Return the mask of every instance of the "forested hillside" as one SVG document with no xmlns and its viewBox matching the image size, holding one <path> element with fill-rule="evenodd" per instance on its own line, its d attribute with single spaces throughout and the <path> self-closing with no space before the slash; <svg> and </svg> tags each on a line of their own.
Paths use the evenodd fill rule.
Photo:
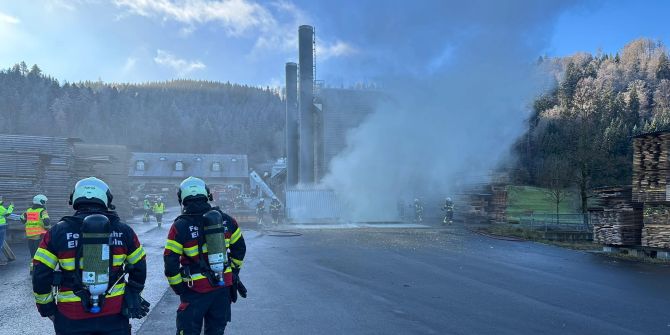
<svg viewBox="0 0 670 335">
<path fill-rule="evenodd" d="M 515 182 L 548 187 L 576 187 L 582 196 L 582 208 L 585 208 L 589 188 L 607 185 L 629 185 L 631 181 L 632 159 L 631 136 L 644 132 L 666 129 L 670 127 L 670 66 L 667 49 L 661 43 L 646 39 L 639 39 L 628 44 L 617 54 L 578 54 L 563 58 L 541 58 L 538 64 L 556 77 L 556 86 L 535 100 L 527 131 L 519 140 L 514 149 L 518 160 L 515 172 Z"/>
<path fill-rule="evenodd" d="M 268 88 L 264 89 L 227 83 L 181 80 L 141 84 L 111 84 L 99 82 L 67 83 L 61 84 L 55 79 L 43 74 L 37 65 L 29 69 L 24 62 L 0 73 L 0 133 L 74 137 L 83 139 L 88 142 L 122 144 L 130 146 L 134 150 L 175 152 L 230 153 L 249 154 L 252 160 L 256 161 L 279 156 L 281 152 L 284 106 L 278 93 Z"/>
</svg>

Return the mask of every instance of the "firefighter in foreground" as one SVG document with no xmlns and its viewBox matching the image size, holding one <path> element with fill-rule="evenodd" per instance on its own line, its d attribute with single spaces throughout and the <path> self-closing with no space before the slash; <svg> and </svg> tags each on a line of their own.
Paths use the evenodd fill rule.
<svg viewBox="0 0 670 335">
<path fill-rule="evenodd" d="M 445 216 L 442 223 L 446 224 L 453 224 L 454 204 L 450 197 L 445 198 L 445 203 L 441 210 L 445 212 Z"/>
<path fill-rule="evenodd" d="M 246 298 L 246 289 L 239 280 L 239 276 L 246 250 L 245 242 L 237 222 L 231 217 L 209 203 L 213 198 L 204 181 L 190 176 L 181 183 L 177 195 L 183 214 L 176 218 L 168 234 L 164 253 L 165 273 L 171 288 L 180 296 L 180 304 L 177 311 L 176 323 L 178 335 L 200 335 L 204 320 L 204 335 L 219 335 L 224 333 L 226 325 L 231 319 L 231 302 L 236 302 L 238 293 Z"/>
<path fill-rule="evenodd" d="M 273 196 L 273 198 L 270 205 L 270 212 L 272 219 L 272 223 L 274 224 L 278 224 L 281 212 L 281 204 L 277 198 Z"/>
<path fill-rule="evenodd" d="M 6 217 L 13 213 L 14 206 L 12 202 L 8 207 L 4 207 L 3 198 L 4 197 L 0 196 L 0 258 L 1 256 L 1 252 L 3 248 L 4 243 L 8 226 L 6 219 Z M 0 266 L 7 265 L 7 262 L 0 259 Z"/>
<path fill-rule="evenodd" d="M 27 241 L 27 243 L 31 258 L 34 256 L 43 237 L 47 232 L 50 227 L 50 220 L 46 208 L 47 197 L 41 194 L 39 194 L 34 197 L 32 206 L 25 211 L 21 216 L 21 220 L 25 225 L 25 230 Z M 31 275 L 33 272 L 33 264 L 31 260 L 29 265 Z"/>
<path fill-rule="evenodd" d="M 34 257 L 33 291 L 39 313 L 53 321 L 56 334 L 82 334 L 131 335 L 129 318 L 141 318 L 147 315 L 150 304 L 140 297 L 146 277 L 145 252 L 133 230 L 119 219 L 112 204 L 112 194 L 104 181 L 91 177 L 78 181 L 70 197 L 70 203 L 76 212 L 71 216 L 63 217 L 60 222 L 47 232 L 40 244 Z"/>
<path fill-rule="evenodd" d="M 162 218 L 165 211 L 165 205 L 161 198 L 158 198 L 157 202 L 153 205 L 152 209 L 157 221 L 158 227 L 160 227 L 162 223 Z"/>
</svg>

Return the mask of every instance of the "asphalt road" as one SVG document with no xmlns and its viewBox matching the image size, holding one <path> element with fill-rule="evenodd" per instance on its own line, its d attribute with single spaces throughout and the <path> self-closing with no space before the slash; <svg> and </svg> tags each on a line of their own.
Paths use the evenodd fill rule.
<svg viewBox="0 0 670 335">
<path fill-rule="evenodd" d="M 242 278 L 249 290 L 249 298 L 241 300 L 233 306 L 233 321 L 226 332 L 232 334 L 592 334 L 670 334 L 670 303 L 670 266 L 617 261 L 598 255 L 527 242 L 500 241 L 472 234 L 463 229 L 454 227 L 447 229 L 411 229 L 357 228 L 320 230 L 300 229 L 301 237 L 279 237 L 257 231 L 245 230 L 248 247 Z M 50 321 L 40 317 L 35 309 L 26 268 L 27 256 L 24 246 L 18 246 L 16 251 L 20 260 L 0 269 L 0 288 L 3 298 L 0 307 L 0 334 L 51 334 Z M 148 318 L 133 323 L 136 334 L 174 334 L 174 320 L 178 299 L 168 288 L 162 273 L 162 251 L 167 228 L 154 229 L 149 225 L 134 225 L 148 253 L 149 276 L 144 295 L 153 305 Z"/>
<path fill-rule="evenodd" d="M 233 321 L 226 332 L 232 334 L 670 334 L 670 285 L 670 267 L 617 261 L 598 255 L 527 242 L 500 241 L 472 234 L 462 229 L 343 229 L 339 230 L 301 230 L 301 237 L 278 237 L 252 232 L 247 233 L 248 255 L 242 275 L 250 297 L 233 305 Z M 169 290 L 140 329 L 139 335 L 174 333 L 174 316 L 179 300 Z"/>
</svg>

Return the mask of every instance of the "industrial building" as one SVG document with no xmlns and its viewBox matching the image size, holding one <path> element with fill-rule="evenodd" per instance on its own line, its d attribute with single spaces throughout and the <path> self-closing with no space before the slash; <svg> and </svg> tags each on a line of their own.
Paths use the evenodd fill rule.
<svg viewBox="0 0 670 335">
<path fill-rule="evenodd" d="M 337 221 L 340 216 L 337 209 L 343 208 L 338 204 L 330 204 L 337 201 L 332 191 L 314 188 L 327 173 L 331 160 L 345 149 L 347 132 L 361 124 L 366 116 L 373 112 L 384 96 L 380 92 L 371 90 L 326 88 L 322 82 L 316 81 L 315 50 L 315 32 L 312 26 L 304 25 L 299 27 L 299 60 L 297 64 L 293 62 L 286 63 L 286 158 L 287 173 L 286 202 L 288 219 L 294 222 L 298 222 L 298 217 L 291 214 L 299 212 L 301 221 Z M 325 212 L 323 208 L 333 208 Z"/>
<path fill-rule="evenodd" d="M 174 195 L 179 184 L 182 180 L 190 176 L 195 176 L 205 179 L 212 190 L 229 186 L 235 187 L 240 191 L 245 191 L 249 182 L 249 172 L 247 155 L 223 154 L 161 153 L 132 152 L 128 173 L 130 185 L 135 195 L 142 195 L 152 193 L 163 195 L 169 195 L 168 200 L 174 200 Z"/>
</svg>

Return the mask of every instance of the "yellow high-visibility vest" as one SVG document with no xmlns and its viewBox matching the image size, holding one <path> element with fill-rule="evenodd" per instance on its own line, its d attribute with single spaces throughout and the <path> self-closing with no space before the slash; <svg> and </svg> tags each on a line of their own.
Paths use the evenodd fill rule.
<svg viewBox="0 0 670 335">
<path fill-rule="evenodd" d="M 25 230 L 27 238 L 33 238 L 41 235 L 46 233 L 46 230 L 44 226 L 44 219 L 49 217 L 44 208 L 28 208 L 24 214 L 25 224 Z"/>
</svg>

